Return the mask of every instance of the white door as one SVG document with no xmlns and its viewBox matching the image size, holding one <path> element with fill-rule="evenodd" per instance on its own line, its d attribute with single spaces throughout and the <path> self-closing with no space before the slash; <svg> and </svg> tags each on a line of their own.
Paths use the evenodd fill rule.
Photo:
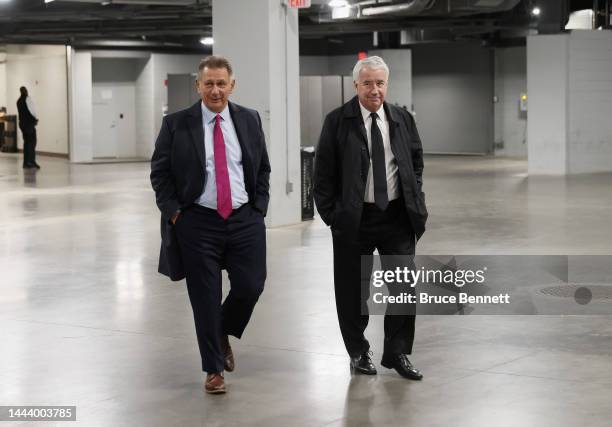
<svg viewBox="0 0 612 427">
<path fill-rule="evenodd" d="M 93 88 L 93 158 L 119 158 L 132 157 L 136 156 L 135 103 L 135 87 L 133 83 L 94 83 Z"/>
</svg>

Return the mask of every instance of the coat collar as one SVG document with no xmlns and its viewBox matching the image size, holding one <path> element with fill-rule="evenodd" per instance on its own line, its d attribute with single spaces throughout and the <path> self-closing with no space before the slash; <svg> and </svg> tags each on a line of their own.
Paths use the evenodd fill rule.
<svg viewBox="0 0 612 427">
<path fill-rule="evenodd" d="M 345 105 L 344 103 L 343 111 L 345 118 L 360 118 L 361 123 L 363 121 L 360 108 L 359 101 L 357 95 L 350 100 Z M 385 102 L 384 101 L 383 107 L 388 121 L 393 123 L 396 127 L 399 122 L 398 114 L 395 110 L 396 107 Z"/>
</svg>

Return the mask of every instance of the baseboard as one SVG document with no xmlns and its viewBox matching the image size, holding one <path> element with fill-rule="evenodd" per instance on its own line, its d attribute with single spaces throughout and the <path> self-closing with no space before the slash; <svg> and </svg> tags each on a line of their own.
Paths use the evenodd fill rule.
<svg viewBox="0 0 612 427">
<path fill-rule="evenodd" d="M 57 153 L 42 151 L 36 151 L 36 155 L 40 155 L 45 156 L 59 158 L 68 159 L 70 155 L 62 153 Z M 18 149 L 18 153 L 23 153 L 23 149 Z"/>
</svg>

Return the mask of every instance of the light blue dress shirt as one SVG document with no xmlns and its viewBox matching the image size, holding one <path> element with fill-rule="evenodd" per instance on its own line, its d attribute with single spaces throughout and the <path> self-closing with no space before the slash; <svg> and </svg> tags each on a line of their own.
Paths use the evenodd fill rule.
<svg viewBox="0 0 612 427">
<path fill-rule="evenodd" d="M 219 113 L 222 119 L 220 123 L 226 149 L 226 156 L 231 189 L 232 203 L 232 208 L 236 209 L 248 202 L 248 194 L 245 188 L 243 164 L 242 163 L 242 152 L 234 125 L 227 105 L 223 111 Z M 204 137 L 206 170 L 206 182 L 204 191 L 197 203 L 205 207 L 217 210 L 217 188 L 216 183 L 213 134 L 214 130 L 216 113 L 209 110 L 202 101 L 202 106 Z"/>
</svg>

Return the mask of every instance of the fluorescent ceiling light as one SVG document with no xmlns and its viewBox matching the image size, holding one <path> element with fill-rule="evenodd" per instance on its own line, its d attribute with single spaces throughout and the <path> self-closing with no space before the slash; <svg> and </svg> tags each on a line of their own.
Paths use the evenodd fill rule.
<svg viewBox="0 0 612 427">
<path fill-rule="evenodd" d="M 332 19 L 345 19 L 350 17 L 351 8 L 347 6 L 345 7 L 339 7 L 333 8 L 331 12 L 332 14 Z"/>
<path fill-rule="evenodd" d="M 45 0 L 45 3 L 50 3 L 56 0 Z"/>
<path fill-rule="evenodd" d="M 539 16 L 541 13 L 541 9 L 538 7 L 534 7 L 531 12 L 533 16 Z"/>
<path fill-rule="evenodd" d="M 214 43 L 214 39 L 211 37 L 205 37 L 200 40 L 200 42 L 201 44 L 206 45 L 213 45 Z"/>
<path fill-rule="evenodd" d="M 339 8 L 346 7 L 348 6 L 348 2 L 345 0 L 330 0 L 328 4 L 330 7 L 335 8 Z"/>
</svg>

